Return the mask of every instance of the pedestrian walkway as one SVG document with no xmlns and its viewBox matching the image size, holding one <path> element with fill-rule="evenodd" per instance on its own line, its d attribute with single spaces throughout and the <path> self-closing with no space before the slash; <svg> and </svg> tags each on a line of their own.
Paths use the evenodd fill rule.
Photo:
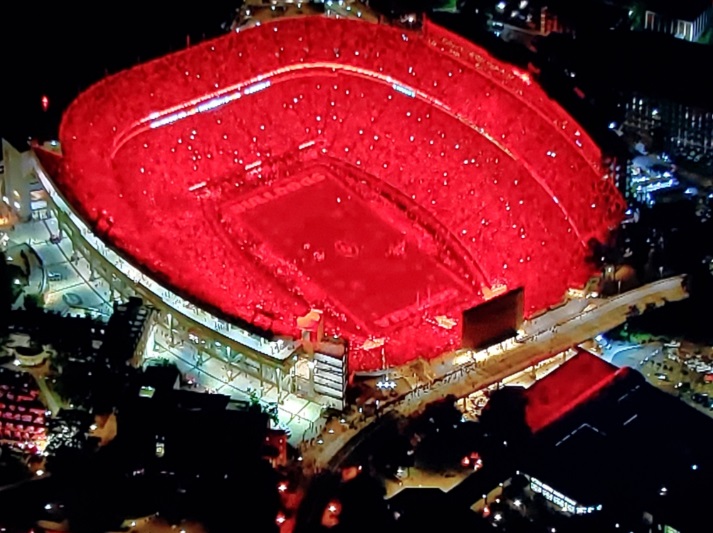
<svg viewBox="0 0 713 533">
<path fill-rule="evenodd" d="M 10 246 L 17 243 L 29 243 L 42 260 L 44 269 L 57 277 L 49 280 L 49 288 L 45 295 L 46 308 L 62 313 L 87 314 L 108 318 L 112 311 L 109 286 L 99 278 L 92 278 L 89 264 L 82 258 L 73 253 L 72 245 L 69 239 L 63 239 L 57 244 L 50 242 L 50 237 L 60 233 L 55 219 L 39 220 L 17 225 L 10 234 Z"/>
<path fill-rule="evenodd" d="M 162 334 L 155 337 L 157 347 L 152 356 L 165 358 L 175 363 L 184 376 L 191 376 L 204 390 L 227 395 L 234 399 L 249 401 L 251 397 L 251 385 L 256 392 L 260 386 L 258 380 L 241 374 L 232 375 L 225 370 L 229 363 L 213 358 L 199 359 L 185 343 L 179 348 L 171 347 Z M 261 400 L 265 404 L 278 403 L 278 418 L 281 425 L 289 429 L 288 441 L 294 446 L 305 440 L 316 436 L 322 428 L 322 406 L 299 397 L 291 393 L 285 396 L 278 402 L 276 386 L 265 383 L 265 387 L 262 391 Z"/>
</svg>

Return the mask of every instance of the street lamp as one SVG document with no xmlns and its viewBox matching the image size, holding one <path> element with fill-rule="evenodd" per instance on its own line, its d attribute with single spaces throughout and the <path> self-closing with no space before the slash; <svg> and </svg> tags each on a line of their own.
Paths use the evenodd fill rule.
<svg viewBox="0 0 713 533">
<path fill-rule="evenodd" d="M 376 386 L 381 390 L 394 390 L 396 387 L 396 382 L 385 377 L 384 379 L 378 382 L 377 382 Z"/>
</svg>

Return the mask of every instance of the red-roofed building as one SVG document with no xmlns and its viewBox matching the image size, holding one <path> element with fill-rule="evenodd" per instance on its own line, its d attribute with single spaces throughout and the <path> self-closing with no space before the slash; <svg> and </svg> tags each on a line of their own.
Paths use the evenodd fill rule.
<svg viewBox="0 0 713 533">
<path fill-rule="evenodd" d="M 40 393 L 35 381 L 30 374 L 0 367 L 0 444 L 9 446 L 19 450 L 31 453 L 43 450 L 46 440 L 46 408 L 40 401 Z"/>
<path fill-rule="evenodd" d="M 590 398 L 611 382 L 615 376 L 627 370 L 617 367 L 582 349 L 578 349 L 578 355 L 554 371 L 545 378 L 537 382 L 524 393 L 527 399 L 526 416 L 526 421 L 533 433 L 545 427 Z"/>
</svg>

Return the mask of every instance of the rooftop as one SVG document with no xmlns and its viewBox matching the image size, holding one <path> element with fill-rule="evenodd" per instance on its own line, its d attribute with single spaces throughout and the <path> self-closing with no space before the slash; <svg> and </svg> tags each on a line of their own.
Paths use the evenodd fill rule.
<svg viewBox="0 0 713 533">
<path fill-rule="evenodd" d="M 618 373 L 618 368 L 604 361 L 595 355 L 580 349 L 579 354 L 564 365 L 557 369 L 545 379 L 538 381 L 524 393 L 527 399 L 526 416 L 527 424 L 534 433 L 540 430 L 556 420 L 578 405 L 584 402 L 598 392 L 615 378 Z"/>
<path fill-rule="evenodd" d="M 641 374 L 630 369 L 618 372 L 594 395 L 537 433 L 523 470 L 583 505 L 602 505 L 610 510 L 617 509 L 627 513 L 652 513 L 658 522 L 663 522 L 683 531 L 692 531 L 705 520 L 708 492 L 691 488 L 709 486 L 713 481 L 713 461 L 708 450 L 708 444 L 713 438 L 713 421 L 704 414 L 691 408 L 675 397 L 647 383 Z M 562 379 L 554 374 L 542 381 Z"/>
<path fill-rule="evenodd" d="M 145 368 L 140 382 L 143 387 L 147 386 L 159 391 L 172 391 L 180 379 L 181 375 L 176 366 L 172 365 L 150 365 Z"/>
<path fill-rule="evenodd" d="M 129 361 L 134 355 L 135 350 L 144 330 L 144 324 L 151 314 L 140 298 L 131 298 L 125 303 L 115 303 L 113 313 L 107 325 L 105 338 L 99 355 L 106 360 L 120 360 Z"/>
<path fill-rule="evenodd" d="M 131 456 L 147 465 L 154 464 L 164 471 L 172 471 L 178 474 L 206 471 L 212 471 L 217 458 L 214 453 L 196 453 L 196 450 L 230 450 L 230 454 L 237 454 L 246 458 L 256 458 L 260 456 L 269 423 L 267 415 L 256 409 L 235 410 L 227 408 L 230 397 L 218 394 L 208 394 L 182 390 L 169 390 L 163 389 L 151 397 L 142 397 L 137 394 L 127 398 L 119 408 L 117 416 L 119 426 L 118 437 L 123 445 L 132 450 Z M 164 448 L 159 456 L 158 445 Z M 161 457 L 159 463 L 155 463 L 157 457 Z"/>
</svg>

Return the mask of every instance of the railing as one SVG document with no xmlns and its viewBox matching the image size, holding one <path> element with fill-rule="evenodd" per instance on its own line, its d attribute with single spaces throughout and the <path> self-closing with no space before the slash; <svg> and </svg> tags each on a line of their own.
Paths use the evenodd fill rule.
<svg viewBox="0 0 713 533">
<path fill-rule="evenodd" d="M 656 293 L 666 289 L 658 288 L 662 286 L 677 285 L 682 285 L 686 277 L 681 275 L 656 281 L 634 290 L 609 298 L 600 305 L 583 313 L 575 315 L 551 328 L 559 328 L 579 319 L 584 315 L 598 311 L 602 311 L 604 307 L 618 307 L 622 298 L 635 296 L 638 292 L 648 294 L 652 292 Z M 400 405 L 414 399 L 417 399 L 427 393 L 436 386 L 450 381 L 456 376 L 460 377 L 479 367 L 477 359 L 466 363 L 436 379 L 432 383 L 420 385 L 401 398 L 392 403 L 385 406 L 385 410 L 395 409 Z M 548 332 L 550 328 L 530 334 L 528 338 L 534 340 Z M 503 357 L 508 352 L 504 351 L 493 357 Z M 513 338 L 503 341 L 503 343 L 516 342 Z M 474 358 L 479 352 L 473 354 Z"/>
</svg>

